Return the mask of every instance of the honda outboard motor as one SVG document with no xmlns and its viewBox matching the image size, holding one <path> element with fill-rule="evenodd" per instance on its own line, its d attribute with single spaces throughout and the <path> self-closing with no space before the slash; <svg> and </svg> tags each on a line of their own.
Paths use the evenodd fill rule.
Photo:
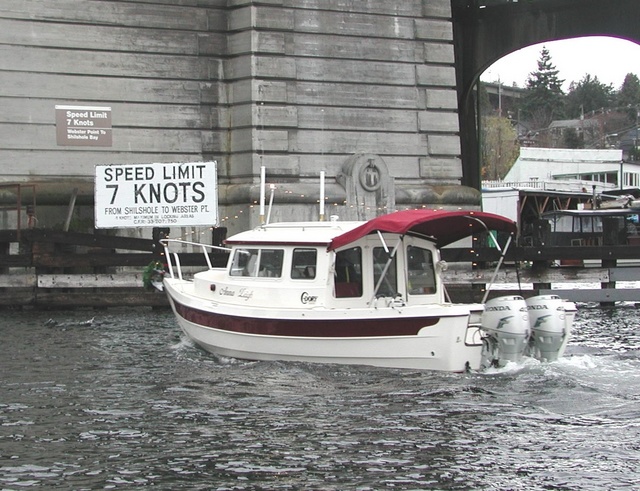
<svg viewBox="0 0 640 491">
<path fill-rule="evenodd" d="M 521 360 L 529 341 L 530 328 L 527 305 L 523 297 L 519 296 L 504 296 L 492 299 L 485 303 L 485 307 L 482 317 L 482 330 L 488 335 L 484 338 L 483 355 L 483 366 L 503 366 L 509 361 L 517 362 Z"/>
<path fill-rule="evenodd" d="M 529 316 L 529 320 L 532 332 L 532 337 L 530 345 L 531 355 L 539 360 L 548 362 L 557 360 L 563 353 L 569 338 L 570 330 L 576 310 L 574 303 L 566 302 L 556 295 L 539 295 L 526 300 Z"/>
</svg>

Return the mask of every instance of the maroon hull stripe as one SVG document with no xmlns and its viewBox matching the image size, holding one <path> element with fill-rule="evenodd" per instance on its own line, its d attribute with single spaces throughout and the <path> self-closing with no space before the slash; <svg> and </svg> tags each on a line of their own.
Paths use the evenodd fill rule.
<svg viewBox="0 0 640 491">
<path fill-rule="evenodd" d="M 279 319 L 257 319 L 217 314 L 196 309 L 181 304 L 174 300 L 176 312 L 183 318 L 188 321 L 199 325 L 232 332 L 276 336 L 311 337 L 368 337 L 391 336 L 414 336 L 424 327 L 435 325 L 441 319 L 437 317 L 421 317 L 388 319 L 301 320 Z"/>
</svg>

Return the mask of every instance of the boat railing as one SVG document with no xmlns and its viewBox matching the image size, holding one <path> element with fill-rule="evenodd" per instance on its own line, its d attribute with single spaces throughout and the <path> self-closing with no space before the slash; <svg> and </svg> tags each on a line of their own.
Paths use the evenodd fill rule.
<svg viewBox="0 0 640 491">
<path fill-rule="evenodd" d="M 224 247 L 189 241 L 181 239 L 163 239 L 159 241 L 163 245 L 170 277 L 175 278 L 174 269 L 177 274 L 178 279 L 183 280 L 179 252 L 170 250 L 172 244 L 179 244 L 182 246 L 192 246 L 201 249 L 206 261 L 208 269 L 213 269 L 213 267 L 208 252 L 214 250 L 223 251 L 229 253 L 231 249 Z"/>
</svg>

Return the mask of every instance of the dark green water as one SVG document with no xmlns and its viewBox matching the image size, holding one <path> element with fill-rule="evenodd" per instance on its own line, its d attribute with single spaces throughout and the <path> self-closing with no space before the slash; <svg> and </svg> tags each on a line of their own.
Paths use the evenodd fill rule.
<svg viewBox="0 0 640 491">
<path fill-rule="evenodd" d="M 574 336 L 564 360 L 546 365 L 533 362 L 489 372 L 459 375 L 340 366 L 219 360 L 183 341 L 171 313 L 146 310 L 1 313 L 0 322 L 2 373 L 0 384 L 0 489 L 93 489 L 296 490 L 377 490 L 381 489 L 496 490 L 593 490 L 640 489 L 640 312 L 632 307 L 613 310 L 580 309 Z"/>
</svg>

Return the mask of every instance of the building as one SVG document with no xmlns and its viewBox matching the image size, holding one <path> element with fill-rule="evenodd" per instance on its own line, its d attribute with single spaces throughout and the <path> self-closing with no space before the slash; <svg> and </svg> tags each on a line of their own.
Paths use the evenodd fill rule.
<svg viewBox="0 0 640 491">
<path fill-rule="evenodd" d="M 598 204 L 609 199 L 612 204 L 619 195 L 640 195 L 637 189 L 640 176 L 640 164 L 626 163 L 622 161 L 622 150 L 601 150 L 538 148 L 528 148 L 524 147 L 520 149 L 521 154 L 503 181 L 483 181 L 483 210 L 500 214 L 511 218 L 519 224 L 519 242 L 526 245 L 540 244 L 543 224 L 542 216 L 551 212 L 592 208 L 594 202 Z"/>
<path fill-rule="evenodd" d="M 623 162 L 622 150 L 616 149 L 568 149 L 524 147 L 515 163 L 502 181 L 502 185 L 519 185 L 538 183 L 537 187 L 552 188 L 557 190 L 572 191 L 578 184 L 582 189 L 586 184 L 593 183 L 604 189 L 632 187 L 638 187 L 640 183 L 640 164 Z M 579 180 L 585 182 L 577 184 Z"/>
<path fill-rule="evenodd" d="M 272 220 L 317 218 L 320 171 L 325 170 L 327 214 L 339 214 L 343 219 L 367 218 L 398 207 L 480 205 L 479 190 L 463 187 L 451 4 L 449 0 L 404 0 L 396 2 L 347 2 L 335 0 L 299 2 L 261 2 L 210 0 L 170 2 L 166 0 L 64 0 L 12 1 L 0 10 L 0 102 L 0 181 L 7 184 L 24 183 L 37 185 L 37 225 L 57 228 L 73 195 L 76 218 L 90 224 L 92 217 L 93 182 L 95 165 L 217 161 L 221 224 L 236 231 L 259 224 L 257 206 L 261 169 L 266 167 L 267 181 L 278 185 Z M 12 215 L 0 214 L 0 227 L 11 227 Z M 363 174 L 376 176 L 375 186 L 362 185 Z M 13 192 L 0 189 L 0 198 Z"/>
</svg>

